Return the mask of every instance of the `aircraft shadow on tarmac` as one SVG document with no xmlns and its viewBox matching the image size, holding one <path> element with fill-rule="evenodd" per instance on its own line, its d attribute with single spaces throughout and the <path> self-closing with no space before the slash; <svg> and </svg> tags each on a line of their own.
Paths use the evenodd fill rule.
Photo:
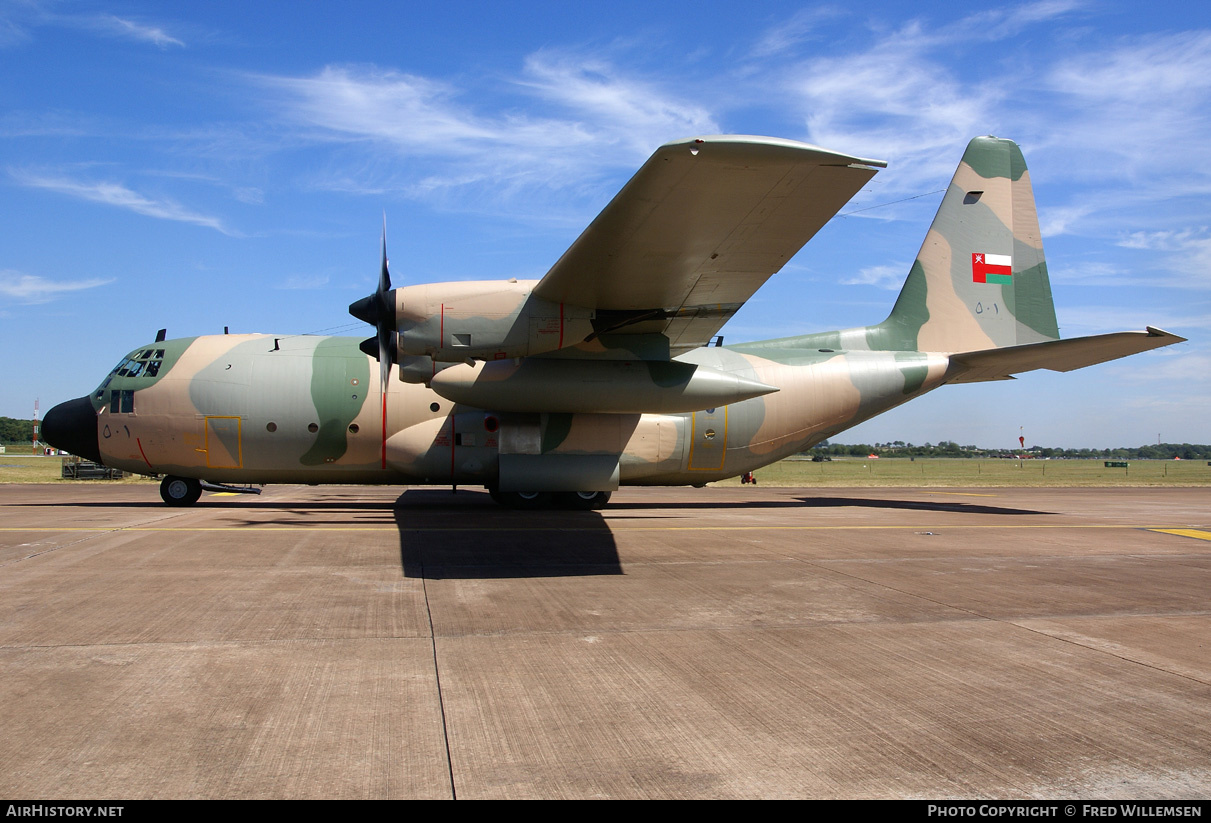
<svg viewBox="0 0 1211 823">
<path fill-rule="evenodd" d="M 438 490 L 414 489 L 406 491 L 395 501 L 394 514 L 399 531 L 401 564 L 405 577 L 431 579 L 470 579 L 616 575 L 623 574 L 614 537 L 600 511 L 514 511 L 498 507 L 485 492 L 460 491 L 455 495 Z"/>
<path fill-rule="evenodd" d="M 986 504 L 940 501 L 900 500 L 849 498 L 805 498 L 799 498 L 798 506 L 827 508 L 836 507 L 859 507 L 889 509 L 916 510 L 956 513 L 1005 515 L 1052 515 L 1054 512 L 1013 508 L 1000 506 L 991 506 Z"/>
<path fill-rule="evenodd" d="M 483 491 L 464 489 L 454 494 L 442 489 L 407 489 L 391 505 L 391 519 L 398 531 L 400 563 L 404 577 L 419 579 L 475 579 L 623 575 L 615 538 L 605 517 L 594 511 L 514 511 L 497 506 Z M 803 497 L 795 498 L 717 501 L 665 501 L 658 508 L 670 511 L 719 510 L 859 507 L 986 515 L 1046 515 L 1055 513 L 963 502 L 846 497 Z M 350 518 L 326 517 L 323 525 L 365 526 L 390 522 L 373 514 L 386 514 L 385 502 L 359 500 L 352 494 L 346 499 L 303 503 L 253 499 L 202 500 L 201 507 L 261 511 L 274 509 L 304 525 L 315 511 L 349 512 Z M 621 500 L 608 506 L 613 519 L 629 521 L 628 511 L 652 510 L 651 504 Z M 105 508 L 162 508 L 162 502 L 149 500 L 145 502 L 83 502 L 70 505 Z M 266 521 L 248 519 L 238 525 L 259 526 Z M 63 506 L 51 502 L 31 505 Z"/>
</svg>

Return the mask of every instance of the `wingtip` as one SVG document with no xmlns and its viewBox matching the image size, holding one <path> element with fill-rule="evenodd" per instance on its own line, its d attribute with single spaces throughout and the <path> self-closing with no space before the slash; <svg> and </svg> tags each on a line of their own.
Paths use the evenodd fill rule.
<svg viewBox="0 0 1211 823">
<path fill-rule="evenodd" d="M 1146 326 L 1145 330 L 1149 337 L 1156 337 L 1167 338 L 1171 343 L 1188 342 L 1188 339 L 1160 329 L 1150 326 Z"/>
<path fill-rule="evenodd" d="M 888 161 L 861 157 L 804 142 L 768 136 L 740 134 L 718 134 L 716 135 L 698 135 L 666 143 L 660 148 L 665 149 L 689 148 L 695 153 L 704 146 L 727 147 L 740 150 L 755 150 L 811 152 L 835 157 L 837 162 L 848 164 L 856 164 L 878 168 L 886 168 Z"/>
</svg>

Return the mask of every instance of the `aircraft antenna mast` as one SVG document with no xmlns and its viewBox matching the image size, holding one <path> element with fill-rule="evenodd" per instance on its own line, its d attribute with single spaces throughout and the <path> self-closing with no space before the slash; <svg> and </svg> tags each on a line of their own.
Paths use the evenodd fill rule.
<svg viewBox="0 0 1211 823">
<path fill-rule="evenodd" d="M 40 452 L 39 442 L 40 434 L 39 425 L 39 398 L 35 399 L 32 427 L 32 453 L 36 455 Z"/>
</svg>

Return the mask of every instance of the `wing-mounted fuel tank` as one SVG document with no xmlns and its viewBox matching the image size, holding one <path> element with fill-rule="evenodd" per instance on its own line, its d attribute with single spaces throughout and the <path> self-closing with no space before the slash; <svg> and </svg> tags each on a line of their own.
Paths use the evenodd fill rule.
<svg viewBox="0 0 1211 823">
<path fill-rule="evenodd" d="M 618 360 L 593 360 L 530 358 L 518 361 L 512 360 L 458 364 L 444 370 L 430 381 L 431 388 L 446 399 L 470 406 L 512 412 L 606 413 L 614 414 L 675 413 L 718 407 L 778 391 L 775 387 L 739 375 L 701 365 L 676 361 Z"/>
<path fill-rule="evenodd" d="M 439 362 L 455 362 L 476 359 L 489 360 L 527 356 L 549 352 L 580 343 L 593 332 L 591 310 L 541 299 L 531 294 L 536 281 L 502 281 L 459 282 L 408 286 L 393 290 L 398 348 L 401 359 L 408 356 L 428 356 Z"/>
</svg>

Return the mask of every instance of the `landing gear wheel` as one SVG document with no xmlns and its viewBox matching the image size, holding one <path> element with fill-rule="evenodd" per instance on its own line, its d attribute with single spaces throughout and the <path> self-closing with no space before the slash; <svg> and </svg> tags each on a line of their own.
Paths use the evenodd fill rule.
<svg viewBox="0 0 1211 823">
<path fill-rule="evenodd" d="M 548 508 L 551 502 L 551 494 L 544 492 L 495 492 L 492 496 L 495 501 L 509 508 L 517 510 L 536 510 Z"/>
<path fill-rule="evenodd" d="M 598 491 L 596 492 L 561 492 L 553 495 L 555 506 L 562 509 L 588 511 L 601 509 L 608 503 L 612 492 Z"/>
<path fill-rule="evenodd" d="M 160 494 L 166 505 L 179 507 L 190 506 L 197 502 L 201 495 L 202 489 L 200 481 L 190 478 L 184 478 L 173 476 L 166 476 L 160 486 Z"/>
</svg>

